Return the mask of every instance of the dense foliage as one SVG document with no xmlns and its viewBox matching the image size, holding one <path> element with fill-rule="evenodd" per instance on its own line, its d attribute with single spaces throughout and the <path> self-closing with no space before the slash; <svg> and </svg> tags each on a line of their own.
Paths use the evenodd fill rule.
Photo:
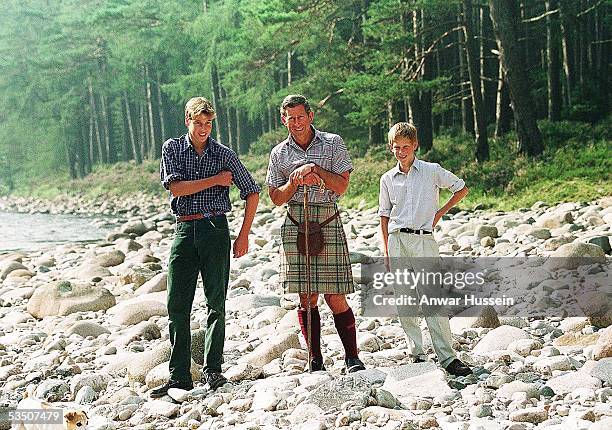
<svg viewBox="0 0 612 430">
<path fill-rule="evenodd" d="M 516 127 L 519 145 L 507 149 L 537 156 L 543 150 L 523 142 L 521 104 L 502 76 L 514 77 L 512 61 L 517 55 L 528 79 L 514 88 L 526 88 L 534 116 L 555 121 L 570 119 L 595 123 L 609 114 L 610 50 L 610 0 L 522 0 L 517 2 L 440 0 L 56 0 L 50 1 L 4 0 L 0 20 L 0 190 L 11 190 L 19 182 L 68 172 L 73 178 L 86 176 L 98 165 L 133 160 L 137 163 L 158 158 L 163 139 L 183 133 L 182 107 L 188 98 L 200 94 L 213 100 L 218 114 L 215 136 L 239 152 L 263 154 L 283 136 L 277 108 L 286 93 L 303 92 L 315 103 L 317 126 L 342 133 L 354 154 L 363 155 L 376 146 L 382 146 L 388 125 L 400 120 L 412 120 L 419 126 L 422 149 L 436 151 L 433 136 L 476 135 L 477 145 L 468 146 L 480 163 L 496 155 L 486 140 L 487 134 L 500 137 Z M 503 181 L 508 172 L 494 171 L 489 181 Z M 517 6 L 500 11 L 500 3 Z M 508 56 L 504 70 L 499 54 Z M 503 36 L 512 31 L 509 43 Z"/>
</svg>

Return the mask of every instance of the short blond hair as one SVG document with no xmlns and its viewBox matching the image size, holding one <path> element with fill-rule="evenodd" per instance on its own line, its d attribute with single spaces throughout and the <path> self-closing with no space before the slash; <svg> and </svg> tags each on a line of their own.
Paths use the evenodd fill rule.
<svg viewBox="0 0 612 430">
<path fill-rule="evenodd" d="M 185 106 L 185 115 L 186 119 L 192 119 L 196 116 L 202 114 L 211 115 L 215 118 L 216 114 L 213 104 L 210 101 L 203 97 L 194 97 L 187 102 Z"/>
<path fill-rule="evenodd" d="M 418 143 L 417 128 L 411 123 L 405 122 L 397 123 L 391 127 L 388 133 L 388 144 L 390 148 L 392 147 L 394 142 L 396 138 L 400 137 L 404 137 L 409 139 L 410 141 Z"/>
</svg>

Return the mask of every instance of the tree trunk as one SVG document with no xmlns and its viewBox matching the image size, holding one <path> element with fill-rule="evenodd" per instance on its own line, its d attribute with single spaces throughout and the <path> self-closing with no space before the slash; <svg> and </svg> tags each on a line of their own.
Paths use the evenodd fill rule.
<svg viewBox="0 0 612 430">
<path fill-rule="evenodd" d="M 130 152 L 128 146 L 128 138 L 129 134 L 127 120 L 127 112 L 123 103 L 120 103 L 119 107 L 122 114 L 122 128 L 121 151 L 121 156 L 120 160 L 126 162 L 130 160 Z"/>
<path fill-rule="evenodd" d="M 218 142 L 222 142 L 221 126 L 220 122 L 221 110 L 221 105 L 220 94 L 219 89 L 218 76 L 215 63 L 211 61 L 211 75 L 212 97 L 212 101 L 215 111 L 217 115 L 217 119 L 215 127 L 216 129 L 216 139 Z"/>
<path fill-rule="evenodd" d="M 564 88 L 565 104 L 571 108 L 572 104 L 572 93 L 574 86 L 574 65 L 575 65 L 573 53 L 574 37 L 574 29 L 572 11 L 572 0 L 560 0 L 558 5 L 560 15 L 562 48 L 563 60 L 564 82 Z"/>
<path fill-rule="evenodd" d="M 224 107 L 226 136 L 225 144 L 230 148 L 234 149 L 234 141 L 232 129 L 232 124 L 231 109 L 226 92 L 222 85 L 220 85 L 220 90 L 222 97 L 222 103 Z"/>
<path fill-rule="evenodd" d="M 132 157 L 139 165 L 142 161 L 138 150 L 134 132 L 134 128 L 132 122 L 132 118 L 127 91 L 124 91 L 123 96 L 124 94 L 124 101 L 129 135 L 131 147 Z"/>
<path fill-rule="evenodd" d="M 94 160 L 95 150 L 93 137 L 94 133 L 94 116 L 93 111 L 91 108 L 91 99 L 90 101 L 90 108 L 89 133 L 89 158 L 90 166 L 94 164 Z"/>
<path fill-rule="evenodd" d="M 292 59 L 293 51 L 289 50 L 287 53 L 287 87 L 291 86 L 292 80 Z"/>
<path fill-rule="evenodd" d="M 144 67 L 145 72 L 146 92 L 146 99 L 148 116 L 149 132 L 150 139 L 149 144 L 149 159 L 155 159 L 158 155 L 156 149 L 157 148 L 154 124 L 154 116 L 152 100 L 151 81 L 150 83 L 148 67 L 146 64 Z"/>
<path fill-rule="evenodd" d="M 547 60 L 547 81 L 548 103 L 548 119 L 551 121 L 559 121 L 561 116 L 561 99 L 560 68 L 558 42 L 559 44 L 558 29 L 558 17 L 552 14 L 547 16 L 546 24 L 547 32 L 546 54 Z M 558 0 L 546 0 L 546 11 L 550 12 L 558 7 Z"/>
<path fill-rule="evenodd" d="M 419 112 L 415 116 L 415 126 L 417 127 L 419 135 L 419 147 L 421 152 L 424 153 L 431 149 L 433 145 L 431 92 L 428 90 L 422 90 L 410 97 L 411 103 L 411 109 Z M 415 42 L 414 48 L 415 54 L 415 59 L 418 63 L 422 58 L 424 62 L 421 71 L 420 79 L 424 81 L 431 78 L 431 61 L 425 54 L 424 43 L 422 34 L 424 27 L 424 11 L 422 9 L 413 11 L 412 16 L 412 25 Z"/>
<path fill-rule="evenodd" d="M 268 128 L 268 132 L 271 132 L 273 128 L 273 110 L 271 105 L 268 105 L 267 108 L 267 112 Z"/>
<path fill-rule="evenodd" d="M 487 137 L 487 130 L 481 88 L 479 65 L 477 58 L 478 51 L 472 28 L 472 0 L 464 0 L 463 4 L 464 10 L 464 30 L 466 42 L 466 55 L 469 77 L 475 127 L 476 151 L 476 159 L 480 162 L 486 161 L 489 157 L 489 147 Z"/>
<path fill-rule="evenodd" d="M 95 96 L 93 90 L 93 85 L 91 77 L 89 77 L 88 82 L 88 86 L 90 103 L 91 111 L 93 117 L 95 136 L 96 134 L 96 139 L 98 151 L 98 156 L 100 161 L 104 163 L 103 153 L 104 155 L 102 144 L 99 127 L 98 119 L 98 115 L 95 100 Z M 92 157 L 92 161 L 94 160 Z"/>
<path fill-rule="evenodd" d="M 492 48 L 496 48 L 490 40 L 493 34 L 488 6 L 484 5 L 480 5 L 481 39 L 480 47 L 481 63 L 481 71 L 482 81 L 481 85 L 483 101 L 485 113 L 485 120 L 488 125 L 495 120 L 495 110 L 497 85 L 495 84 L 498 73 L 498 68 L 496 63 L 492 57 Z"/>
<path fill-rule="evenodd" d="M 114 159 L 111 148 L 110 140 L 109 117 L 107 107 L 106 98 L 103 93 L 100 95 L 101 107 L 101 112 L 103 125 L 104 137 L 104 153 L 103 162 L 108 163 L 113 163 Z"/>
<path fill-rule="evenodd" d="M 507 82 L 517 125 L 517 132 L 519 139 L 519 152 L 532 156 L 541 154 L 543 150 L 542 137 L 537 124 L 528 79 L 524 66 L 525 62 L 522 57 L 520 47 L 516 45 L 517 36 L 515 25 L 518 21 L 509 4 L 504 0 L 489 0 L 490 11 L 494 29 L 499 48 L 502 65 Z"/>
<path fill-rule="evenodd" d="M 79 128 L 80 134 L 80 139 L 77 150 L 78 165 L 79 169 L 78 173 L 80 178 L 86 177 L 87 173 L 87 151 L 88 133 L 87 126 L 84 122 Z"/>
<path fill-rule="evenodd" d="M 158 112 L 160 124 L 161 139 L 162 143 L 166 138 L 165 125 L 164 106 L 162 98 L 161 85 L 160 87 L 161 81 L 161 76 L 159 70 L 156 70 L 156 76 L 157 84 L 156 86 L 157 90 Z M 156 144 L 156 149 L 158 146 Z"/>
<path fill-rule="evenodd" d="M 147 136 L 145 116 L 145 108 L 143 103 L 141 102 L 139 105 L 140 130 L 140 152 L 142 159 L 148 159 L 147 142 Z"/>
<path fill-rule="evenodd" d="M 65 153 L 67 165 L 68 165 L 70 177 L 72 179 L 77 179 L 77 173 L 75 163 L 75 153 L 74 148 L 72 144 L 72 137 L 68 135 L 65 124 L 61 126 Z M 63 122 L 64 120 L 60 117 L 59 121 Z"/>
<path fill-rule="evenodd" d="M 458 46 L 459 70 L 459 92 L 461 99 L 462 127 L 463 132 L 466 133 L 474 134 L 474 119 L 472 107 L 471 98 L 464 95 L 464 87 L 468 80 L 466 63 L 464 54 L 465 40 L 465 35 L 461 30 L 458 34 L 459 41 Z M 460 24 L 463 21 L 460 13 L 457 18 Z"/>
<path fill-rule="evenodd" d="M 243 151 L 241 139 L 241 131 L 240 129 L 241 125 L 240 116 L 240 112 L 238 108 L 234 109 L 235 113 L 236 135 L 236 153 L 241 154 L 243 153 Z"/>
<path fill-rule="evenodd" d="M 511 125 L 513 112 L 510 103 L 510 99 L 501 61 L 500 58 L 499 66 L 496 111 L 496 120 L 495 137 L 499 138 L 511 130 Z"/>
<path fill-rule="evenodd" d="M 389 100 L 386 104 L 387 110 L 387 127 L 390 128 L 394 125 L 395 122 L 393 110 L 393 102 Z"/>
</svg>

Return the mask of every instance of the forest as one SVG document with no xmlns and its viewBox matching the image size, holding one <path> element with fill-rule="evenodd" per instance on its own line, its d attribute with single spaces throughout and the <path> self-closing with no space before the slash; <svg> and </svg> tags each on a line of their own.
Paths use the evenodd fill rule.
<svg viewBox="0 0 612 430">
<path fill-rule="evenodd" d="M 470 134 L 474 143 L 473 159 L 481 163 L 491 158 L 490 141 L 511 132 L 516 134 L 515 145 L 508 149 L 524 157 L 538 157 L 545 149 L 538 121 L 556 122 L 566 120 L 596 123 L 610 116 L 611 0 L 180 0 L 3 0 L 0 15 L 0 183 L 9 191 L 23 178 L 51 176 L 63 171 L 72 178 L 85 177 L 97 166 L 132 160 L 137 163 L 158 158 L 163 140 L 184 133 L 183 107 L 186 100 L 199 94 L 212 100 L 218 115 L 213 133 L 218 140 L 241 154 L 265 154 L 286 135 L 277 112 L 280 101 L 289 93 L 304 93 L 314 105 L 316 126 L 343 135 L 353 154 L 364 156 L 373 147 L 384 145 L 387 128 L 396 121 L 411 120 L 419 129 L 421 152 L 431 149 L 437 134 L 450 132 Z"/>
</svg>

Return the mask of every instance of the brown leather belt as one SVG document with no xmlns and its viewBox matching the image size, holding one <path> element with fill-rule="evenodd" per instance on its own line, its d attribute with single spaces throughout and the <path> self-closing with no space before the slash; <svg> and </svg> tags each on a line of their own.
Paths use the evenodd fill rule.
<svg viewBox="0 0 612 430">
<path fill-rule="evenodd" d="M 177 222 L 184 222 L 201 219 L 214 217 L 217 216 L 224 215 L 224 212 L 218 211 L 219 212 L 213 211 L 215 212 L 200 213 L 188 215 L 181 216 L 177 217 Z"/>
</svg>

